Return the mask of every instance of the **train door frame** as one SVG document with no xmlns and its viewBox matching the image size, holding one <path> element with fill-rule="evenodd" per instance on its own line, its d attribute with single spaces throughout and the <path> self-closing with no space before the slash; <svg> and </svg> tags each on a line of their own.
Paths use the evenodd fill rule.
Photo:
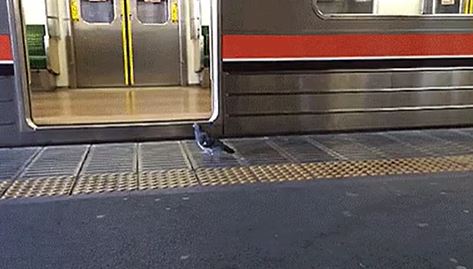
<svg viewBox="0 0 473 269">
<path fill-rule="evenodd" d="M 162 134 L 156 133 L 150 136 L 154 138 L 161 138 L 181 136 L 182 137 L 187 136 L 187 130 L 195 122 L 206 124 L 212 124 L 217 127 L 217 130 L 223 130 L 222 91 L 222 70 L 221 49 L 222 45 L 221 34 L 221 5 L 220 0 L 211 0 L 211 19 L 210 40 L 211 48 L 210 55 L 211 59 L 210 64 L 211 90 L 211 105 L 212 111 L 209 119 L 175 121 L 166 121 L 95 124 L 38 125 L 34 122 L 32 112 L 28 73 L 26 46 L 25 26 L 21 9 L 21 0 L 7 0 L 10 27 L 12 51 L 14 60 L 15 84 L 15 90 L 18 101 L 17 106 L 19 118 L 15 120 L 19 123 L 19 132 L 26 133 L 43 132 L 46 137 L 49 132 L 60 133 L 64 131 L 69 131 L 78 132 L 77 135 L 87 140 L 94 140 L 100 133 L 107 133 L 115 128 L 124 128 L 124 133 L 116 137 L 121 137 L 128 134 L 136 136 L 137 132 L 129 129 L 137 128 L 145 130 L 164 129 L 165 133 Z M 182 11 L 180 17 L 181 18 L 186 15 Z M 108 139 L 113 141 L 113 136 Z M 142 135 L 148 137 L 148 133 Z M 185 134 L 182 130 L 186 130 Z"/>
</svg>

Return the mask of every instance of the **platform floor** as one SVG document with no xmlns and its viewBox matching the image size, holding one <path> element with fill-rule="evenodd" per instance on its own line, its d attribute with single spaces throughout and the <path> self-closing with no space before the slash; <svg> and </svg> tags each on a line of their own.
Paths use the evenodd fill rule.
<svg viewBox="0 0 473 269">
<path fill-rule="evenodd" d="M 193 141 L 135 143 L 57 146 L 24 148 L 0 149 L 0 199 L 52 196 L 77 195 L 123 191 L 141 191 L 180 188 L 235 185 L 292 181 L 303 181 L 362 177 L 446 173 L 473 172 L 473 129 L 451 129 L 449 130 L 435 130 L 298 136 L 250 138 L 246 139 L 230 139 L 224 141 L 236 150 L 236 154 L 230 155 L 224 153 L 209 155 L 202 153 Z"/>
<path fill-rule="evenodd" d="M 166 121 L 205 119 L 211 118 L 211 95 L 210 90 L 196 87 L 154 87 L 150 88 L 143 88 L 93 89 L 77 89 L 59 90 L 51 92 L 33 92 L 31 98 L 33 119 L 36 124 L 41 125 L 106 123 L 133 122 Z"/>
<path fill-rule="evenodd" d="M 473 177 L 471 173 L 467 175 L 447 175 L 443 174 L 405 177 L 391 177 L 351 178 L 333 181 L 312 181 L 278 184 L 259 184 L 247 186 L 139 193 L 90 196 L 77 199 L 38 199 L 0 202 L 0 268 L 30 269 L 37 268 L 63 269 L 68 268 L 94 269 L 99 268 L 130 269 L 166 268 L 219 269 L 259 269 L 263 268 L 290 269 L 332 268 L 336 269 L 357 268 L 460 269 L 473 268 L 473 231 Z"/>
<path fill-rule="evenodd" d="M 304 268 L 473 268 L 473 228 L 473 129 L 452 129 L 352 134 L 298 136 L 225 140 L 238 151 L 236 155 L 204 155 L 189 141 L 60 146 L 0 149 L 1 198 L 0 203 L 0 268 L 197 268 Z"/>
</svg>

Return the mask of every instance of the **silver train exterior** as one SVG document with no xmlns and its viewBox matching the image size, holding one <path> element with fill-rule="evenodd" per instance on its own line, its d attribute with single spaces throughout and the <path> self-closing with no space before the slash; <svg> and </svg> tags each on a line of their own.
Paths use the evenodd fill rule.
<svg viewBox="0 0 473 269">
<path fill-rule="evenodd" d="M 376 129 L 396 129 L 426 127 L 441 127 L 471 125 L 473 112 L 473 18 L 462 16 L 395 17 L 349 16 L 335 19 L 324 16 L 316 11 L 313 0 L 213 0 L 213 7 L 213 81 L 217 94 L 214 106 L 219 116 L 212 119 L 214 132 L 223 136 L 245 136 Z M 126 124 L 62 127 L 37 127 L 30 120 L 22 61 L 22 38 L 19 31 L 18 12 L 14 0 L 0 0 L 0 49 L 0 128 L 0 146 L 15 145 L 50 144 L 182 138 L 192 135 L 190 122 L 158 124 Z M 11 45 L 11 56 L 7 51 Z"/>
</svg>

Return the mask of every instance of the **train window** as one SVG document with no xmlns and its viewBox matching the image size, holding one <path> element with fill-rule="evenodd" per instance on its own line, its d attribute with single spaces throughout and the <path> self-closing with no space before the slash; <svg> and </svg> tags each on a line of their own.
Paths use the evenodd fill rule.
<svg viewBox="0 0 473 269">
<path fill-rule="evenodd" d="M 81 0 L 81 16 L 83 20 L 89 23 L 112 23 L 114 19 L 115 15 L 114 6 L 113 0 Z"/>
<path fill-rule="evenodd" d="M 168 0 L 137 0 L 137 13 L 138 19 L 141 23 L 148 24 L 162 24 L 166 23 L 169 19 Z"/>
<path fill-rule="evenodd" d="M 327 14 L 354 14 L 372 13 L 373 7 L 373 2 L 370 0 L 361 1 L 357 0 L 315 0 L 317 6 L 322 13 Z"/>
<path fill-rule="evenodd" d="M 471 2 L 470 1 L 450 0 L 437 0 L 434 2 L 433 9 L 435 14 L 446 14 L 465 13 L 470 13 L 469 11 L 470 7 L 473 3 L 473 0 L 471 4 L 466 2 Z M 467 11 L 468 8 L 468 12 Z"/>
<path fill-rule="evenodd" d="M 405 16 L 413 16 L 428 15 L 445 14 L 458 15 L 473 14 L 473 0 L 388 0 L 313 0 L 319 12 L 325 15 L 370 15 Z"/>
</svg>

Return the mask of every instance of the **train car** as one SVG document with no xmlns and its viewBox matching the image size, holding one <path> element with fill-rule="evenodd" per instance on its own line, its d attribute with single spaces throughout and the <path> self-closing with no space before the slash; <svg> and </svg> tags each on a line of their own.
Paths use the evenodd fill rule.
<svg viewBox="0 0 473 269">
<path fill-rule="evenodd" d="M 192 136 L 191 123 L 196 122 L 208 123 L 214 133 L 220 136 L 245 136 L 384 129 L 462 126 L 472 124 L 473 100 L 473 0 L 308 0 L 103 0 L 33 1 L 43 2 L 44 8 L 35 7 L 26 0 L 2 0 L 0 4 L 0 112 L 0 145 L 22 145 L 182 138 Z"/>
</svg>

